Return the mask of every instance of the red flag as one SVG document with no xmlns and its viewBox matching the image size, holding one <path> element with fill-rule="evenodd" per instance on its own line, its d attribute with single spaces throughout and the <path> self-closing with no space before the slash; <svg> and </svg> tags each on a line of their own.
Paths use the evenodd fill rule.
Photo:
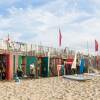
<svg viewBox="0 0 100 100">
<path fill-rule="evenodd" d="M 98 51 L 98 42 L 99 41 L 95 40 L 95 51 Z"/>
<path fill-rule="evenodd" d="M 60 29 L 59 30 L 59 46 L 61 46 L 62 42 L 62 35 Z"/>
</svg>

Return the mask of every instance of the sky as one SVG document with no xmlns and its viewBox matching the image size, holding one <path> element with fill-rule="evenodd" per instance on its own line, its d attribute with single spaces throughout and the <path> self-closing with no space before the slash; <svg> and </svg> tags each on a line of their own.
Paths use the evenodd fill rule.
<svg viewBox="0 0 100 100">
<path fill-rule="evenodd" d="M 2 39 L 6 39 L 9 33 L 11 40 L 25 42 L 30 43 L 34 43 L 41 44 L 46 46 L 55 47 L 60 47 L 58 46 L 58 42 L 59 28 L 60 28 L 62 36 L 62 46 L 61 48 L 69 47 L 69 48 L 77 50 L 85 51 L 87 52 L 89 48 L 90 53 L 91 52 L 94 52 L 94 42 L 95 38 L 100 44 L 100 39 L 99 41 L 100 35 L 100 0 L 9 0 L 0 0 L 0 38 Z"/>
</svg>

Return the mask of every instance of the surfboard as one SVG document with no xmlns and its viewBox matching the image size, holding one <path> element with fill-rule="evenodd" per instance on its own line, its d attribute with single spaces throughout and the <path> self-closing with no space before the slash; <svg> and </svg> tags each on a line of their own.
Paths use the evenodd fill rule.
<svg viewBox="0 0 100 100">
<path fill-rule="evenodd" d="M 67 79 L 75 80 L 79 81 L 83 81 L 90 80 L 93 78 L 90 76 L 78 75 L 64 75 L 63 77 Z"/>
<path fill-rule="evenodd" d="M 100 74 L 94 73 L 88 73 L 88 76 L 100 76 Z"/>
</svg>

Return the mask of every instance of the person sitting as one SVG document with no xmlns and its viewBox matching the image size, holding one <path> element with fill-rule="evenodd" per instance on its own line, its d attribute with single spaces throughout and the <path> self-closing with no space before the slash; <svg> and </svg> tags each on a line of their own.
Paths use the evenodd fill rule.
<svg viewBox="0 0 100 100">
<path fill-rule="evenodd" d="M 6 79 L 6 75 L 4 71 L 2 73 L 2 80 L 5 80 Z"/>
<path fill-rule="evenodd" d="M 20 65 L 17 70 L 17 76 L 20 78 L 22 78 L 23 74 L 22 67 Z"/>
<path fill-rule="evenodd" d="M 30 75 L 31 79 L 33 77 L 35 77 L 35 66 L 33 62 L 30 66 Z"/>
</svg>

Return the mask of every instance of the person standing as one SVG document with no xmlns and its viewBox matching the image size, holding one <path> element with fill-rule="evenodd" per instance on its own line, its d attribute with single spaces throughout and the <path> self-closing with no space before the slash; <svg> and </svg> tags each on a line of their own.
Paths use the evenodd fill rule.
<svg viewBox="0 0 100 100">
<path fill-rule="evenodd" d="M 85 61 L 83 57 L 82 56 L 80 63 L 80 74 L 83 74 L 84 72 L 85 65 Z"/>
<path fill-rule="evenodd" d="M 39 78 L 40 74 L 41 62 L 41 58 L 38 58 L 37 62 L 36 71 L 36 77 Z"/>
<path fill-rule="evenodd" d="M 76 61 L 76 73 L 79 74 L 80 72 L 80 63 L 78 58 Z"/>
</svg>

